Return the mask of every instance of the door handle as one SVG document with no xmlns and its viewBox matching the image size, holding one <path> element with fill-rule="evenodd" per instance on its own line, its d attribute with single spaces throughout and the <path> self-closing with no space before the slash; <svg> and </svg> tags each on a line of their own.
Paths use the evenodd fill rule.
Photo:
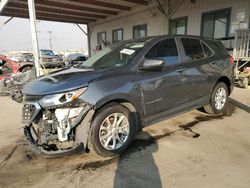
<svg viewBox="0 0 250 188">
<path fill-rule="evenodd" d="M 176 72 L 181 73 L 183 72 L 187 69 L 183 68 L 180 68 L 176 70 L 178 71 Z"/>
</svg>

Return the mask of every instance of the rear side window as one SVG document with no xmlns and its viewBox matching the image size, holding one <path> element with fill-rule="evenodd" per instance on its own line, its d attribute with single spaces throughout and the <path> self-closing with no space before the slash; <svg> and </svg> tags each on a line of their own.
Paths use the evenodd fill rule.
<svg viewBox="0 0 250 188">
<path fill-rule="evenodd" d="M 224 55 L 228 55 L 228 53 L 226 49 L 220 41 L 211 41 L 213 46 L 214 46 L 214 50 L 218 53 Z"/>
<path fill-rule="evenodd" d="M 156 59 L 163 60 L 167 66 L 168 65 L 179 63 L 179 57 L 176 43 L 174 38 L 170 39 L 167 39 L 159 42 L 153 47 L 152 47 L 146 55 L 145 57 L 148 59 Z"/>
<path fill-rule="evenodd" d="M 210 57 L 213 53 L 212 52 L 204 42 L 202 42 L 203 49 L 204 51 L 205 57 Z"/>
<path fill-rule="evenodd" d="M 186 60 L 189 61 L 197 60 L 201 59 L 205 57 L 203 51 L 200 40 L 196 39 L 187 38 L 183 38 L 181 39 L 185 52 L 186 56 Z"/>
</svg>

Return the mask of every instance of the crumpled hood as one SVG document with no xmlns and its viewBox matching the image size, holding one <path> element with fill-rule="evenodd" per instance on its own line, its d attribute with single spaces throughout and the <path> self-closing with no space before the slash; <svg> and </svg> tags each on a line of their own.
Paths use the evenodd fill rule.
<svg viewBox="0 0 250 188">
<path fill-rule="evenodd" d="M 72 66 L 72 68 L 60 71 L 34 80 L 28 83 L 28 84 L 24 86 L 23 93 L 26 95 L 46 95 L 58 93 L 65 92 L 78 89 L 87 86 L 89 82 L 106 75 L 111 74 L 112 71 L 110 71 L 100 70 L 96 71 L 92 69 L 85 69 L 73 68 Z"/>
</svg>

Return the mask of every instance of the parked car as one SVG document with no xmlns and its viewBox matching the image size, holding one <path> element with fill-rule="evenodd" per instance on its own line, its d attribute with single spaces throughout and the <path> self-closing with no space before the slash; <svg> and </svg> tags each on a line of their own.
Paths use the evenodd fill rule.
<svg viewBox="0 0 250 188">
<path fill-rule="evenodd" d="M 85 62 L 88 58 L 84 55 L 80 53 L 75 53 L 73 54 L 69 54 L 65 59 L 65 65 L 67 66 L 71 66 L 81 64 Z"/>
<path fill-rule="evenodd" d="M 9 76 L 14 73 L 17 73 L 19 69 L 19 65 L 15 62 L 11 60 L 4 57 L 5 56 L 0 56 L 0 80 L 1 80 Z"/>
<path fill-rule="evenodd" d="M 35 77 L 30 68 L 28 71 L 28 68 L 33 66 L 33 64 L 28 62 L 22 63 L 18 63 L 9 59 L 4 56 L 0 56 L 0 96 L 3 96 L 10 95 L 13 100 L 20 103 L 22 100 L 22 93 L 21 91 L 24 84 Z"/>
<path fill-rule="evenodd" d="M 12 60 L 18 63 L 25 62 L 34 62 L 34 58 L 32 53 L 18 53 L 9 58 Z"/>
<path fill-rule="evenodd" d="M 24 131 L 30 145 L 46 157 L 55 157 L 69 154 L 89 148 L 102 156 L 114 156 L 120 154 L 126 150 L 136 133 L 144 127 L 189 110 L 203 107 L 206 112 L 212 114 L 222 114 L 228 102 L 228 97 L 231 93 L 233 88 L 233 73 L 234 61 L 219 41 L 211 39 L 192 36 L 180 36 L 158 36 L 126 41 L 109 46 L 99 53 L 86 61 L 83 65 L 60 71 L 50 75 L 42 77 L 32 81 L 24 87 L 23 121 L 26 125 Z"/>
<path fill-rule="evenodd" d="M 40 50 L 40 59 L 43 67 L 44 66 L 46 68 L 50 68 L 63 67 L 64 65 L 64 63 L 61 57 L 54 54 L 55 53 L 51 50 L 44 49 Z"/>
<path fill-rule="evenodd" d="M 9 59 L 4 56 L 0 56 L 0 80 L 1 80 L 12 75 L 13 74 L 15 74 L 19 72 L 24 72 L 28 70 L 27 68 L 29 67 L 29 68 L 33 66 L 33 63 L 25 62 L 24 62 L 20 64 L 14 61 Z"/>
</svg>

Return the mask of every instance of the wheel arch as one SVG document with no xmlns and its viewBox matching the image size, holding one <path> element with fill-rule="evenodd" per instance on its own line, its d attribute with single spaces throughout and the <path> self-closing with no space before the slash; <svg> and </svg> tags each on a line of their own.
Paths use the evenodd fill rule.
<svg viewBox="0 0 250 188">
<path fill-rule="evenodd" d="M 111 105 L 119 104 L 127 108 L 132 114 L 135 121 L 136 129 L 137 133 L 140 129 L 141 131 L 141 124 L 139 111 L 136 108 L 134 103 L 127 99 L 121 98 L 114 98 L 109 100 L 103 101 L 99 103 L 95 106 L 95 112 L 93 118 L 94 118 L 97 113 L 105 106 L 109 105 L 113 106 Z"/>
<path fill-rule="evenodd" d="M 18 70 L 18 71 L 22 72 L 22 70 L 26 67 L 32 67 L 32 69 L 34 65 L 32 64 L 23 64 L 22 66 L 21 64 Z"/>
<path fill-rule="evenodd" d="M 231 88 L 231 84 L 232 84 L 229 78 L 225 76 L 223 76 L 219 78 L 214 86 L 215 87 L 218 83 L 222 82 L 226 84 L 228 91 L 228 95 L 232 94 L 231 93 L 231 89 L 229 88 Z"/>
</svg>

